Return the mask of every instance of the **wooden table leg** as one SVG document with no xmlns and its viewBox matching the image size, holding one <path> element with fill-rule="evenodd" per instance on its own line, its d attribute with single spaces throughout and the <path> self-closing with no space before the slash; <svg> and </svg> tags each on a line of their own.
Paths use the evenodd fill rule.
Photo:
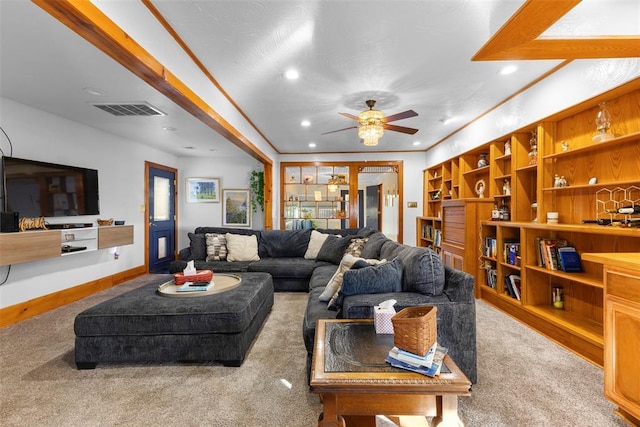
<svg viewBox="0 0 640 427">
<path fill-rule="evenodd" d="M 323 412 L 320 416 L 318 422 L 318 427 L 346 427 L 345 419 L 337 413 L 338 407 L 338 396 L 335 394 L 322 394 Z"/>
<path fill-rule="evenodd" d="M 432 426 L 437 427 L 464 427 L 464 425 L 459 418 L 457 408 L 457 396 L 453 395 L 447 395 L 443 396 L 436 396 L 436 415 L 432 421 Z"/>
</svg>

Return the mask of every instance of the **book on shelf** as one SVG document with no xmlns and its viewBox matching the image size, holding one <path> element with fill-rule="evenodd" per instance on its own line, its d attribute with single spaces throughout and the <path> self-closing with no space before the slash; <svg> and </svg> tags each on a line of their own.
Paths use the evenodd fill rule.
<svg viewBox="0 0 640 427">
<path fill-rule="evenodd" d="M 214 281 L 206 282 L 191 282 L 187 281 L 176 289 L 177 292 L 189 292 L 202 291 L 206 291 L 210 289 L 214 286 Z"/>
<path fill-rule="evenodd" d="M 497 255 L 497 243 L 496 238 L 492 237 L 486 237 L 485 240 L 485 245 L 484 249 L 485 251 L 484 255 L 488 257 L 495 258 Z"/>
<path fill-rule="evenodd" d="M 541 266 L 547 269 L 552 270 L 561 270 L 560 262 L 558 256 L 558 248 L 570 246 L 566 239 L 559 239 L 541 238 L 538 243 L 540 248 L 541 258 Z"/>
<path fill-rule="evenodd" d="M 490 288 L 496 289 L 497 283 L 497 270 L 492 268 L 486 270 L 486 274 L 487 284 Z"/>
<path fill-rule="evenodd" d="M 434 236 L 433 241 L 435 246 L 441 246 L 442 235 L 442 231 L 438 229 L 434 229 Z"/>
<path fill-rule="evenodd" d="M 571 246 L 561 247 L 557 249 L 558 255 L 559 260 L 562 271 L 567 272 L 583 272 L 580 257 L 575 248 Z"/>
<path fill-rule="evenodd" d="M 508 277 L 514 298 L 518 300 L 519 302 L 521 299 L 521 279 L 519 275 L 514 274 L 510 274 Z"/>
<path fill-rule="evenodd" d="M 437 346 L 433 356 L 433 361 L 429 367 L 423 366 L 416 366 L 402 361 L 393 357 L 391 351 L 385 360 L 392 366 L 403 369 L 422 374 L 430 377 L 434 377 L 440 374 L 440 373 L 444 358 L 448 351 L 449 350 L 445 347 L 436 344 Z"/>
<path fill-rule="evenodd" d="M 505 263 L 516 266 L 520 266 L 520 243 L 519 239 L 504 239 L 503 244 L 503 258 Z"/>
</svg>

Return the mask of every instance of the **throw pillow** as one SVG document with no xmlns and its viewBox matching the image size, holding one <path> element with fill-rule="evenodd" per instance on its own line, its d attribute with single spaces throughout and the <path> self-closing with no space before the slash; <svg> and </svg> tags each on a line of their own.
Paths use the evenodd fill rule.
<svg viewBox="0 0 640 427">
<path fill-rule="evenodd" d="M 319 297 L 319 301 L 327 302 L 331 299 L 333 295 L 337 293 L 342 283 L 342 279 L 344 272 L 351 268 L 353 264 L 357 262 L 362 261 L 366 263 L 363 259 L 355 257 L 350 254 L 345 254 L 342 259 L 340 263 L 338 268 L 331 278 L 323 291 Z"/>
<path fill-rule="evenodd" d="M 257 236 L 253 235 L 249 236 L 239 235 L 228 233 L 225 235 L 227 247 L 227 261 L 233 262 L 234 261 L 257 261 L 260 259 L 258 255 L 258 247 Z"/>
<path fill-rule="evenodd" d="M 392 261 L 373 266 L 357 269 L 352 269 L 345 272 L 343 276 L 343 283 L 335 302 L 335 309 L 341 308 L 344 297 L 359 294 L 370 294 L 400 292 L 402 289 L 402 279 L 403 265 L 401 259 L 397 258 Z"/>
<path fill-rule="evenodd" d="M 225 235 L 210 233 L 205 234 L 206 242 L 206 247 L 207 255 L 206 260 L 207 262 L 214 261 L 225 261 L 227 257 L 227 253 L 226 240 Z"/>
<path fill-rule="evenodd" d="M 331 298 L 328 303 L 327 308 L 331 310 L 337 310 L 339 306 L 337 305 L 339 298 L 340 291 L 343 285 L 344 274 L 351 270 L 363 268 L 366 266 L 379 265 L 386 263 L 386 260 L 369 259 L 357 258 L 353 257 L 349 254 L 345 254 L 345 258 L 349 259 L 353 259 L 355 261 L 351 264 L 351 268 L 345 268 L 343 273 L 338 277 L 334 286 L 334 291 L 330 298 Z M 330 288 L 329 284 L 325 289 Z"/>
<path fill-rule="evenodd" d="M 329 262 L 333 264 L 339 265 L 347 248 L 354 236 L 337 237 L 333 235 L 327 237 L 320 250 L 316 258 L 317 261 L 322 261 Z"/>
<path fill-rule="evenodd" d="M 205 234 L 195 233 L 187 233 L 190 240 L 190 253 L 189 260 L 205 260 L 207 256 L 206 249 L 206 243 Z"/>
<path fill-rule="evenodd" d="M 317 256 L 321 248 L 325 241 L 329 236 L 328 234 L 322 233 L 312 229 L 311 235 L 307 249 L 304 256 L 305 259 L 316 259 Z"/>
<path fill-rule="evenodd" d="M 368 240 L 368 238 L 353 238 L 347 247 L 345 251 L 345 253 L 349 253 L 354 256 L 357 257 L 361 257 L 361 254 L 364 247 Z"/>
</svg>

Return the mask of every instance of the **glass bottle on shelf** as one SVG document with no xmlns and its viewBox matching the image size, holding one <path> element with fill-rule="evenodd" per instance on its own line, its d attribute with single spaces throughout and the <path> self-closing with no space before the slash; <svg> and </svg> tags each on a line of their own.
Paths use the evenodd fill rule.
<svg viewBox="0 0 640 427">
<path fill-rule="evenodd" d="M 537 164 L 537 134 L 535 130 L 533 130 L 532 132 L 531 130 L 530 147 L 530 151 L 528 154 L 529 161 L 529 165 L 533 165 Z"/>
<path fill-rule="evenodd" d="M 611 116 L 606 104 L 606 102 L 601 102 L 599 105 L 600 108 L 596 116 L 595 122 L 596 126 L 597 133 L 593 137 L 594 142 L 602 142 L 607 141 L 614 138 L 614 135 L 609 132 L 611 124 Z"/>
</svg>

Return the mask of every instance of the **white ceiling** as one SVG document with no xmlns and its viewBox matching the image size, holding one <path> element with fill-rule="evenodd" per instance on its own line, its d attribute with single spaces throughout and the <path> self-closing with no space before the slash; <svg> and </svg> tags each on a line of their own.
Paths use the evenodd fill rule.
<svg viewBox="0 0 640 427">
<path fill-rule="evenodd" d="M 279 153 L 293 153 L 425 150 L 547 72 L 562 61 L 509 61 L 518 66 L 518 72 L 504 77 L 498 73 L 508 62 L 470 62 L 471 58 L 522 4 L 523 0 L 309 1 L 257 1 L 153 0 L 154 5 L 233 100 Z M 0 96 L 181 156 L 233 156 L 241 151 L 32 3 L 22 0 L 1 0 L 0 5 Z M 587 30 L 608 34 L 613 24 L 617 33 L 638 31 L 639 17 L 628 11 L 638 11 L 638 0 L 586 0 L 549 31 L 554 34 L 584 31 L 584 21 L 594 22 Z M 363 147 L 354 129 L 322 136 L 321 133 L 351 126 L 355 123 L 338 112 L 356 114 L 366 108 L 364 101 L 370 98 L 378 100 L 376 107 L 388 115 L 411 109 L 420 115 L 393 123 L 420 129 L 414 136 L 387 131 L 376 148 Z M 164 117 L 114 117 L 90 105 L 95 102 L 131 102 L 146 101 L 168 114 Z M 300 78 L 294 82 L 282 78 L 285 70 L 292 67 L 300 71 Z M 101 89 L 103 96 L 89 95 L 84 88 Z M 134 0 L 122 0 L 117 7 L 126 8 Z M 299 126 L 302 119 L 311 121 L 310 127 Z M 168 126 L 178 129 L 172 132 L 161 129 Z"/>
</svg>

